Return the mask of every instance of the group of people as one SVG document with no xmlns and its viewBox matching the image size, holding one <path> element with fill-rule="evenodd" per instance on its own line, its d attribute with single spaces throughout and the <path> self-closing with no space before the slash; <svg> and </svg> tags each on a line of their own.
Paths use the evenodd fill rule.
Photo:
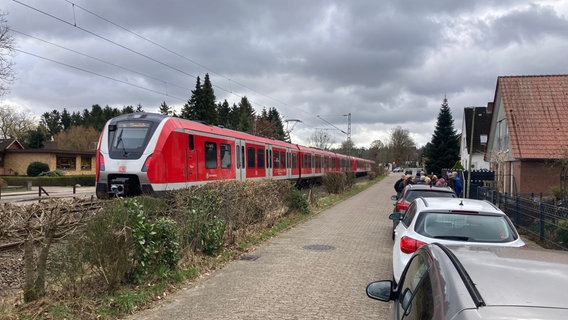
<svg viewBox="0 0 568 320">
<path fill-rule="evenodd" d="M 454 171 L 439 178 L 433 174 L 429 176 L 424 173 L 424 171 L 420 171 L 414 176 L 411 174 L 403 174 L 399 180 L 395 183 L 394 188 L 397 193 L 397 197 L 399 198 L 404 188 L 409 184 L 424 184 L 432 186 L 440 187 L 444 187 L 448 186 L 452 188 L 459 197 L 461 197 L 461 193 L 463 188 L 462 183 L 457 171 Z"/>
</svg>

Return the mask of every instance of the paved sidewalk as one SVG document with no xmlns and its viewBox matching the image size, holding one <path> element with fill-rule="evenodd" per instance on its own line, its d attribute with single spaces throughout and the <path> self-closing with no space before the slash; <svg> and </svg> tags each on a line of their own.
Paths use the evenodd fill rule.
<svg viewBox="0 0 568 320">
<path fill-rule="evenodd" d="M 262 245 L 244 259 L 232 262 L 222 269 L 195 281 L 154 308 L 132 316 L 127 319 L 307 319 L 392 319 L 391 304 L 383 303 L 369 299 L 364 292 L 369 281 L 392 278 L 391 256 L 392 252 L 391 230 L 392 224 L 387 216 L 393 211 L 390 197 L 394 191 L 392 186 L 399 175 L 394 174 L 361 193 L 327 210 L 311 220 L 275 237 Z"/>
</svg>

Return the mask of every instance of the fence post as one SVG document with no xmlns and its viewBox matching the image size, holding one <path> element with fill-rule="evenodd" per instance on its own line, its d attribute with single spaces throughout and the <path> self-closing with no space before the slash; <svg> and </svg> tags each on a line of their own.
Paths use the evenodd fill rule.
<svg viewBox="0 0 568 320">
<path fill-rule="evenodd" d="M 540 205 L 540 210 L 539 214 L 540 218 L 540 231 L 539 238 L 542 242 L 544 239 L 544 218 L 544 204 L 541 200 Z"/>
<path fill-rule="evenodd" d="M 515 225 L 518 226 L 519 226 L 520 222 L 520 196 L 517 194 L 515 198 L 515 215 L 514 217 L 515 221 Z"/>
</svg>

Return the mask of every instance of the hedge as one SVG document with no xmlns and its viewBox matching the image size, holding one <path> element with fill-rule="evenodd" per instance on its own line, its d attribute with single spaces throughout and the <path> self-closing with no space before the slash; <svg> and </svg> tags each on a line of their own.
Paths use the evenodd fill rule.
<svg viewBox="0 0 568 320">
<path fill-rule="evenodd" d="M 6 181 L 9 186 L 23 186 L 26 182 L 31 181 L 33 186 L 72 186 L 78 184 L 82 186 L 95 186 L 96 182 L 95 179 L 95 175 L 70 175 L 68 176 L 59 176 L 55 177 L 47 176 L 32 177 L 26 176 L 2 176 L 1 178 Z"/>
</svg>

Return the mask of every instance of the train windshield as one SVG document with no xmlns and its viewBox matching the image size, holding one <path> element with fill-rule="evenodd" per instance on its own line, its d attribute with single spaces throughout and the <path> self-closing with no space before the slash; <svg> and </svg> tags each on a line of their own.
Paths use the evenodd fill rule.
<svg viewBox="0 0 568 320">
<path fill-rule="evenodd" d="M 109 127 L 109 141 L 111 153 L 120 153 L 120 157 L 128 157 L 129 154 L 133 155 L 143 151 L 152 126 L 150 122 L 138 121 L 123 121 Z"/>
</svg>

